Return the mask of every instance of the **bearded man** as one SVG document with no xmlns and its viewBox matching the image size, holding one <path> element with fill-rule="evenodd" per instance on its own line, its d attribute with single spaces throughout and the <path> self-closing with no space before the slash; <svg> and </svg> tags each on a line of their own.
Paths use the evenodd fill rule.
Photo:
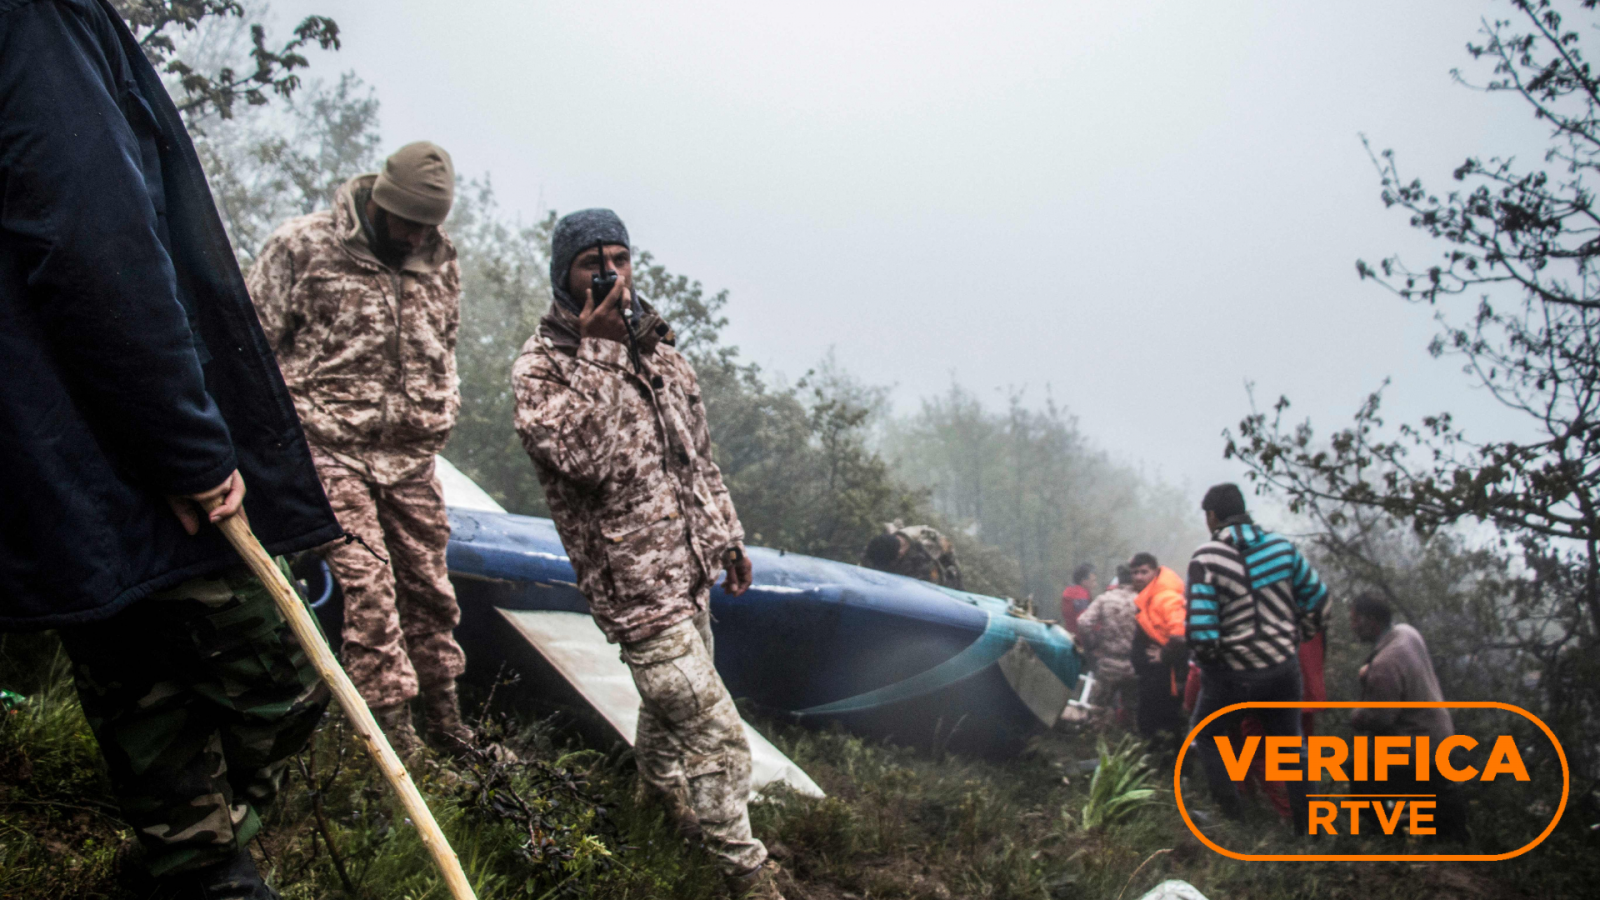
<svg viewBox="0 0 1600 900">
<path fill-rule="evenodd" d="M 250 292 L 305 429 L 317 470 L 341 525 L 366 546 L 345 542 L 322 551 L 344 594 L 343 664 L 400 756 L 411 759 L 422 749 L 408 705 L 420 692 L 427 730 L 442 750 L 459 755 L 474 742 L 472 732 L 462 723 L 455 685 L 466 658 L 452 634 L 460 615 L 445 565 L 449 528 L 434 457 L 447 441 L 460 404 L 455 352 L 459 320 L 460 278 L 454 246 L 439 228 L 451 209 L 455 180 L 451 157 L 435 144 L 416 141 L 389 157 L 380 173 L 355 176 L 336 191 L 331 209 L 287 221 L 268 239 L 249 275 Z"/>
<path fill-rule="evenodd" d="M 683 832 L 703 839 L 739 897 L 779 898 L 776 867 L 751 832 L 747 807 L 751 773 L 750 749 L 736 708 L 713 663 L 708 597 L 719 570 L 726 570 L 725 592 L 737 598 L 751 583 L 751 565 L 743 550 L 743 530 L 712 454 L 706 414 L 695 372 L 674 346 L 670 327 L 633 292 L 629 234 L 611 210 L 588 209 L 563 217 L 553 233 L 550 279 L 555 302 L 513 366 L 517 431 L 536 468 L 556 525 L 597 625 L 618 645 L 642 698 L 635 748 L 642 783 L 665 800 Z"/>
</svg>

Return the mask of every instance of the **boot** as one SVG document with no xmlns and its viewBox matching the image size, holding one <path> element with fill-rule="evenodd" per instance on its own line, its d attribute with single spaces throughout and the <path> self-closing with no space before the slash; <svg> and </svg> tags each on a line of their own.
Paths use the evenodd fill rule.
<svg viewBox="0 0 1600 900">
<path fill-rule="evenodd" d="M 733 900 L 785 900 L 777 884 L 784 875 L 782 868 L 775 862 L 768 859 L 759 866 L 745 873 L 728 877 L 728 889 Z"/>
<path fill-rule="evenodd" d="M 436 748 L 457 759 L 465 757 L 471 749 L 478 747 L 475 733 L 462 721 L 456 683 L 452 680 L 424 688 L 422 692 L 422 702 L 425 728 L 431 741 Z"/>
<path fill-rule="evenodd" d="M 424 747 L 412 723 L 411 711 L 407 702 L 403 701 L 399 703 L 383 707 L 374 707 L 370 710 L 390 744 L 403 763 L 410 769 L 421 758 Z"/>
<path fill-rule="evenodd" d="M 241 847 L 231 859 L 201 868 L 176 873 L 160 878 L 153 896 L 162 900 L 280 900 L 280 895 L 265 883 L 259 874 L 247 849 Z"/>
</svg>

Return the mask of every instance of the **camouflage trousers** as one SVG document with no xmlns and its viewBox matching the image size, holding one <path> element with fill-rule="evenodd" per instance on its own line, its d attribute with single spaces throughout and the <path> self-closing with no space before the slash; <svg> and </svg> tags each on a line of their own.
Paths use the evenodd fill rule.
<svg viewBox="0 0 1600 900">
<path fill-rule="evenodd" d="M 1136 701 L 1138 681 L 1136 676 L 1127 671 L 1127 667 L 1104 666 L 1097 664 L 1094 671 L 1095 683 L 1090 700 L 1091 705 L 1108 709 L 1117 708 L 1131 708 Z"/>
<path fill-rule="evenodd" d="M 1138 679 L 1126 671 L 1126 666 L 1102 666 L 1098 663 L 1095 668 L 1095 685 L 1090 698 L 1091 705 L 1098 708 L 1103 721 L 1115 720 L 1119 725 L 1126 727 L 1133 721 L 1138 697 Z"/>
<path fill-rule="evenodd" d="M 446 551 L 450 533 L 442 490 L 432 464 L 392 485 L 380 484 L 321 454 L 316 455 L 317 470 L 339 523 L 389 561 L 385 563 L 358 543 L 331 544 L 322 551 L 343 592 L 344 613 L 342 662 L 354 683 L 370 707 L 385 707 L 411 700 L 424 687 L 451 682 L 465 670 L 465 655 L 452 633 L 461 616 L 447 572 Z"/>
<path fill-rule="evenodd" d="M 137 602 L 108 620 L 60 629 L 86 718 L 100 745 L 124 817 L 146 849 L 146 865 L 156 876 L 231 858 L 260 828 L 258 812 L 276 798 L 288 759 L 306 744 L 328 704 L 329 695 L 263 584 L 240 565 L 211 577 L 195 579 Z"/>
<path fill-rule="evenodd" d="M 713 663 L 709 615 L 704 609 L 693 618 L 684 620 L 645 640 L 622 645 L 622 659 L 629 665 L 642 702 L 635 744 L 637 766 L 645 785 L 673 801 L 685 804 L 697 817 L 705 843 L 726 873 L 743 874 L 761 865 L 767 856 L 765 845 L 753 837 L 748 814 L 751 773 L 751 755 L 742 720 Z"/>
</svg>

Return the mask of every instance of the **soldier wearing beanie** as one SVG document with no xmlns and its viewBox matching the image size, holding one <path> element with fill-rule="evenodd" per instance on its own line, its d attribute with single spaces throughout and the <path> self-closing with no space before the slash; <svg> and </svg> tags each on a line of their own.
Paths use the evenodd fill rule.
<svg viewBox="0 0 1600 900">
<path fill-rule="evenodd" d="M 436 144 L 416 141 L 397 150 L 378 173 L 355 176 L 336 191 L 331 209 L 290 220 L 273 232 L 249 274 L 249 290 L 300 416 L 322 482 L 341 525 L 376 551 L 345 542 L 321 550 L 344 592 L 343 663 L 401 756 L 414 756 L 421 748 L 408 703 L 420 694 L 427 731 L 441 749 L 458 754 L 473 742 L 472 731 L 462 724 L 454 681 L 465 668 L 465 655 L 452 634 L 460 615 L 444 562 L 449 530 L 434 458 L 448 438 L 460 405 L 455 355 L 459 317 L 460 277 L 455 248 L 440 228 L 453 206 L 455 179 L 451 156 Z"/>
<path fill-rule="evenodd" d="M 751 830 L 748 809 L 752 760 L 736 706 L 714 667 L 709 611 L 710 589 L 724 571 L 723 591 L 736 598 L 751 584 L 752 566 L 743 551 L 743 529 L 712 453 L 706 413 L 694 368 L 674 347 L 671 328 L 633 292 L 629 236 L 621 220 L 608 209 L 587 209 L 563 217 L 553 232 L 550 277 L 555 302 L 513 365 L 512 380 L 517 403 L 514 423 L 545 491 L 554 521 L 596 623 L 621 652 L 642 698 L 634 750 L 642 788 L 661 799 L 685 836 L 704 843 L 728 878 L 733 895 L 741 900 L 781 900 L 777 868 Z M 614 273 L 614 287 L 595 297 L 594 278 Z"/>
</svg>

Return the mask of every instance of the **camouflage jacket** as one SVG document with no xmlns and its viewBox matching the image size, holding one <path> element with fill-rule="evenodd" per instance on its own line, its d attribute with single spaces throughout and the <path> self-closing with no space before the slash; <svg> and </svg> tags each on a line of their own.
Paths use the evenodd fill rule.
<svg viewBox="0 0 1600 900">
<path fill-rule="evenodd" d="M 460 404 L 455 352 L 459 320 L 460 278 L 454 245 L 442 233 L 406 259 L 398 271 L 383 264 L 372 253 L 355 208 L 356 195 L 370 188 L 375 175 L 354 177 L 336 192 L 332 209 L 292 219 L 279 227 L 265 244 L 249 274 L 247 285 L 312 447 L 380 483 L 393 484 L 425 466 L 446 443 Z"/>
<path fill-rule="evenodd" d="M 1133 635 L 1138 629 L 1135 593 L 1130 587 L 1114 586 L 1095 598 L 1078 618 L 1077 643 L 1082 650 L 1093 655 L 1097 677 L 1131 678 L 1134 674 L 1131 661 Z"/>
<path fill-rule="evenodd" d="M 590 337 L 567 346 L 544 327 L 525 344 L 511 375 L 516 398 L 515 425 L 544 489 L 554 520 L 595 619 L 611 642 L 632 643 L 648 638 L 703 609 L 727 548 L 742 545 L 744 534 L 718 467 L 713 463 L 706 415 L 694 369 L 675 348 L 660 342 L 641 354 L 645 377 L 635 375 L 624 344 Z M 575 334 L 575 316 L 556 306 L 547 317 L 565 318 Z"/>
</svg>

